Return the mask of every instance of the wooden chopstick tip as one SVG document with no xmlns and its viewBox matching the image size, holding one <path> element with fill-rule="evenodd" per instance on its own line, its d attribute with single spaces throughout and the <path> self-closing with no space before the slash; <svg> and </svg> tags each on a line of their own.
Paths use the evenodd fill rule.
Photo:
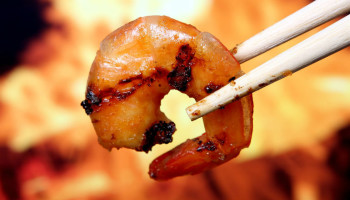
<svg viewBox="0 0 350 200">
<path fill-rule="evenodd" d="M 199 118 L 200 111 L 198 110 L 193 110 L 193 108 L 191 108 L 195 105 L 191 105 L 193 106 L 188 106 L 190 107 L 186 108 L 186 112 L 189 117 L 191 121 L 193 121 Z"/>
</svg>

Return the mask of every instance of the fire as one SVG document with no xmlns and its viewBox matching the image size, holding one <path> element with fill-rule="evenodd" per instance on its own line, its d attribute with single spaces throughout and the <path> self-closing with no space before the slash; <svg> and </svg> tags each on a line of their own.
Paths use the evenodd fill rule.
<svg viewBox="0 0 350 200">
<path fill-rule="evenodd" d="M 165 199 L 210 199 L 217 198 L 260 199 L 322 199 L 321 191 L 325 190 L 324 199 L 334 199 L 343 192 L 337 186 L 350 181 L 342 176 L 348 165 L 350 150 L 340 141 L 348 139 L 349 129 L 344 129 L 337 134 L 338 130 L 349 125 L 350 115 L 350 71 L 349 48 L 341 51 L 256 93 L 254 97 L 255 106 L 253 140 L 251 146 L 242 152 L 238 159 L 214 170 L 200 175 L 183 177 L 160 183 L 150 180 L 147 175 L 148 165 L 153 158 L 181 142 L 204 132 L 202 121 L 190 122 L 183 109 L 194 101 L 176 92 L 170 93 L 162 103 L 162 108 L 177 125 L 178 130 L 172 145 L 161 145 L 148 154 L 138 153 L 125 149 L 108 152 L 99 145 L 89 119 L 79 105 L 84 96 L 89 69 L 100 41 L 109 33 L 124 24 L 140 16 L 151 15 L 166 15 L 193 25 L 200 30 L 212 33 L 230 48 L 312 1 L 287 1 L 277 0 L 255 1 L 222 0 L 218 1 L 205 0 L 185 1 L 186 0 L 148 1 L 137 0 L 79 1 L 66 1 L 52 0 L 42 13 L 43 17 L 51 26 L 29 42 L 25 50 L 20 57 L 19 64 L 12 70 L 0 76 L 0 199 Z M 317 29 L 242 65 L 243 70 L 248 71 L 321 29 Z"/>
</svg>

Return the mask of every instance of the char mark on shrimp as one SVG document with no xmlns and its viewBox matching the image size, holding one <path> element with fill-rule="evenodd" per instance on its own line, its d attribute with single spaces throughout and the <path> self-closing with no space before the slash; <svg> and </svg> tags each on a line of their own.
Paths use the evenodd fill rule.
<svg viewBox="0 0 350 200">
<path fill-rule="evenodd" d="M 85 111 L 87 115 L 90 115 L 93 111 L 93 110 L 90 103 L 89 104 L 88 100 L 83 100 L 81 103 L 81 105 Z"/>
<path fill-rule="evenodd" d="M 152 147 L 156 144 L 167 144 L 171 142 L 172 142 L 172 136 L 176 129 L 175 127 L 175 123 L 171 122 L 167 123 L 163 121 L 159 121 L 159 122 L 154 124 L 146 131 L 145 136 L 141 150 L 147 152 L 152 149 Z"/>
<path fill-rule="evenodd" d="M 179 49 L 179 51 L 176 57 L 176 62 L 174 70 L 171 71 L 167 76 L 170 87 L 171 86 L 178 90 L 183 92 L 187 90 L 188 84 L 192 79 L 191 68 L 192 64 L 193 66 L 194 50 L 188 45 L 190 44 L 184 44 L 186 45 L 182 45 Z"/>
<path fill-rule="evenodd" d="M 137 89 L 145 84 L 150 87 L 155 80 L 160 77 L 168 75 L 168 71 L 160 68 L 156 68 L 156 70 L 151 76 L 144 78 L 142 74 L 137 75 L 129 78 L 123 79 L 118 82 L 119 85 L 132 84 L 134 85 L 124 89 L 117 88 L 119 87 L 113 88 L 107 88 L 102 90 L 98 89 L 95 85 L 89 85 L 87 89 L 86 95 L 86 99 L 81 102 L 81 105 L 84 109 L 87 115 L 89 115 L 95 111 L 98 111 L 103 104 L 109 103 L 115 99 L 119 101 L 125 100 L 126 98 L 130 96 L 137 91 Z"/>
<path fill-rule="evenodd" d="M 86 100 L 87 99 L 89 100 L 91 104 L 95 104 L 98 105 L 101 101 L 90 88 L 88 88 L 86 96 Z"/>
<path fill-rule="evenodd" d="M 223 85 L 215 85 L 215 84 L 211 82 L 207 84 L 207 85 L 204 89 L 208 95 L 209 94 L 212 93 L 221 88 Z"/>
<path fill-rule="evenodd" d="M 229 82 L 233 81 L 237 78 L 234 76 L 232 77 L 227 81 Z"/>
<path fill-rule="evenodd" d="M 89 86 L 87 89 L 86 95 L 86 99 L 81 102 L 81 105 L 84 109 L 87 115 L 90 115 L 93 111 L 93 105 L 99 105 L 101 101 L 101 99 L 95 95 L 95 94 L 91 89 Z"/>
<path fill-rule="evenodd" d="M 141 81 L 143 77 L 141 73 L 137 75 L 129 78 L 123 79 L 119 81 L 119 84 L 123 84 L 128 83 L 134 80 L 140 80 L 141 78 Z"/>
<path fill-rule="evenodd" d="M 199 146 L 200 145 L 197 149 L 196 151 L 201 152 L 205 150 L 211 151 L 215 151 L 217 148 L 214 142 L 210 141 L 209 141 L 205 143 L 200 142 L 200 144 L 198 141 Z"/>
<path fill-rule="evenodd" d="M 228 133 L 223 132 L 215 136 L 216 139 L 219 144 L 224 145 L 226 140 L 227 134 Z"/>
<path fill-rule="evenodd" d="M 86 99 L 81 102 L 81 106 L 85 109 L 86 114 L 89 115 L 93 113 L 94 112 L 99 110 L 103 104 L 108 103 L 113 99 L 122 100 L 126 99 L 127 97 L 131 95 L 135 92 L 137 88 L 138 88 L 143 84 L 137 84 L 130 88 L 129 89 L 120 91 L 113 88 L 109 88 L 102 90 L 99 91 L 97 95 L 88 88 L 86 96 Z M 93 87 L 95 86 L 90 86 Z"/>
</svg>

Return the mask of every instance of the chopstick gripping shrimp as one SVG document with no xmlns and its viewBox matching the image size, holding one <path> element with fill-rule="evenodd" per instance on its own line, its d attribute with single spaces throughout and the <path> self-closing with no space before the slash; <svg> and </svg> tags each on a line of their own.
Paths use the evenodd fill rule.
<svg viewBox="0 0 350 200">
<path fill-rule="evenodd" d="M 240 74 L 240 68 L 239 64 L 228 50 L 211 34 L 198 31 L 195 27 L 180 22 L 165 16 L 150 16 L 136 19 L 111 33 L 102 42 L 90 71 L 87 85 L 86 98 L 81 104 L 91 119 L 101 145 L 108 149 L 123 147 L 147 152 L 156 144 L 168 143 L 172 141 L 172 135 L 176 129 L 174 123 L 165 116 L 160 110 L 161 99 L 172 89 L 179 90 L 198 101 L 229 82 L 234 83 L 231 78 Z M 150 166 L 149 176 L 157 180 L 163 180 L 187 174 L 196 174 L 217 166 L 237 156 L 242 148 L 249 146 L 252 130 L 252 118 L 253 108 L 252 97 L 249 96 L 227 105 L 203 117 L 206 132 L 197 138 L 189 139 L 172 150 L 155 159 Z"/>
</svg>

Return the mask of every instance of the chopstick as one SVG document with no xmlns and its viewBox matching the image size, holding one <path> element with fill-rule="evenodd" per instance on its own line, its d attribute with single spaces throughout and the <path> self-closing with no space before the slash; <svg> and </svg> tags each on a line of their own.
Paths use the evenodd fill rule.
<svg viewBox="0 0 350 200">
<path fill-rule="evenodd" d="M 187 108 L 186 111 L 191 120 L 197 119 L 227 104 L 239 99 L 289 75 L 313 63 L 350 45 L 350 14 L 340 20 L 275 57 L 244 75 L 233 81 L 210 95 Z M 300 10 L 248 40 L 237 47 L 236 59 L 241 63 L 250 59 L 274 47 L 335 17 L 350 11 L 350 0 L 317 0 Z M 314 11 L 317 12 L 317 16 L 313 14 L 312 18 L 305 16 Z M 282 30 L 287 27 L 293 27 L 288 31 Z M 329 7 L 332 7 L 332 14 L 329 15 Z M 309 23 L 304 23 L 305 19 Z"/>
<path fill-rule="evenodd" d="M 235 57 L 239 63 L 243 63 L 277 46 L 314 28 L 336 17 L 346 13 L 350 11 L 350 0 L 317 0 L 299 10 L 278 22 L 240 44 L 235 47 L 232 51 Z"/>
</svg>

